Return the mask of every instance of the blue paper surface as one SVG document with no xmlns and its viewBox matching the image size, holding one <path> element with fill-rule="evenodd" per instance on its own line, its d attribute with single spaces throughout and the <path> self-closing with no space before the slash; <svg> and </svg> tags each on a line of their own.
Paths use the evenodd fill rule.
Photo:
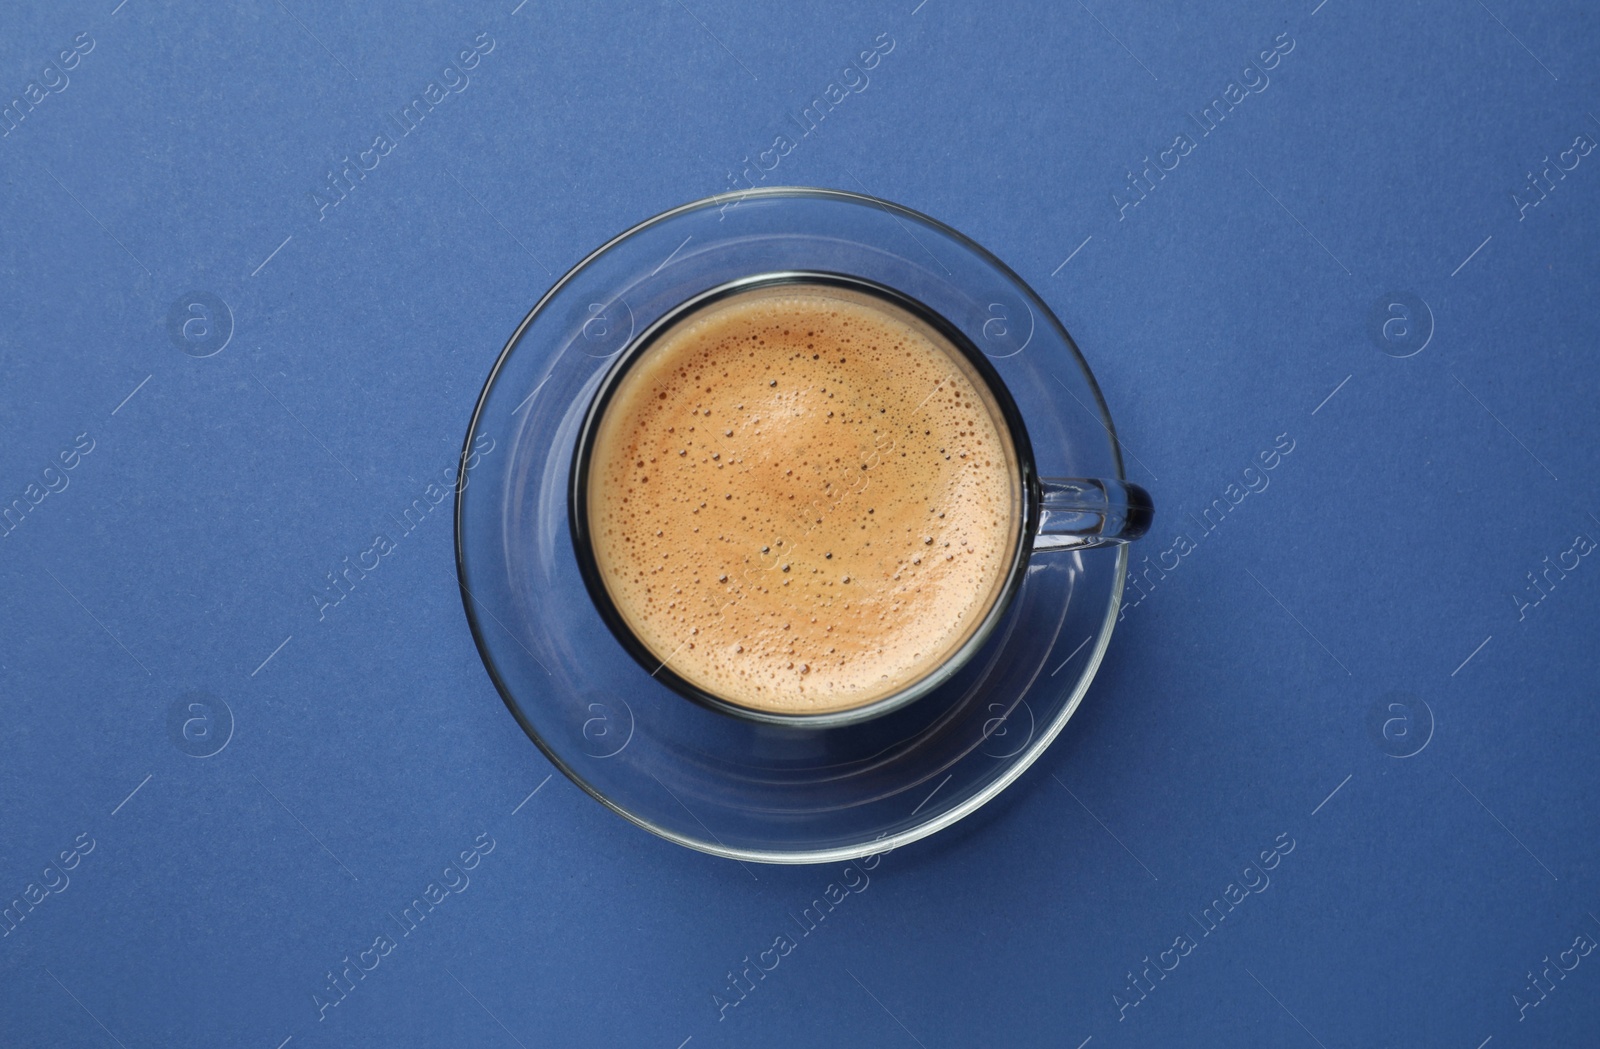
<svg viewBox="0 0 1600 1049">
<path fill-rule="evenodd" d="M 784 1046 L 1583 1045 L 1600 1019 L 1594 626 L 1600 607 L 1600 444 L 1596 443 L 1600 27 L 1589 5 L 1513 2 L 958 6 L 943 0 L 763 7 L 694 0 L 603 10 L 544 2 L 316 6 L 295 0 L 218 5 L 72 0 L 7 6 L 0 20 L 0 702 L 7 728 L 0 776 L 0 1046 Z M 455 583 L 449 502 L 406 517 L 455 464 L 473 403 L 503 342 L 552 280 L 612 235 L 670 206 L 749 183 L 829 186 L 881 195 L 945 220 L 998 254 L 1053 305 L 1095 370 L 1125 443 L 1129 477 L 1156 495 L 1158 526 L 1136 549 L 1125 615 L 1084 706 L 1039 763 L 980 814 L 871 866 L 745 867 L 656 840 L 585 797 L 542 758 L 501 705 L 472 645 Z M 329 588 L 380 532 L 402 537 L 353 587 Z"/>
</svg>

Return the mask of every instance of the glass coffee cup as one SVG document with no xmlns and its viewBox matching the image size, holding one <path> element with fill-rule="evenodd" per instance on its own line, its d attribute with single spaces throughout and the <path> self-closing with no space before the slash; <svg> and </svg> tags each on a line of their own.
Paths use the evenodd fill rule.
<svg viewBox="0 0 1600 1049">
<path fill-rule="evenodd" d="M 1076 550 L 1130 542 L 1146 533 L 1154 510 L 1148 493 L 1137 485 L 1117 479 L 1039 478 L 1026 426 L 1016 403 L 992 364 L 964 333 L 925 305 L 883 285 L 848 274 L 792 271 L 750 275 L 703 292 L 664 314 L 620 354 L 595 391 L 574 449 L 569 500 L 569 523 L 573 546 L 589 595 L 619 644 L 654 678 L 695 702 L 733 716 L 793 726 L 839 726 L 879 716 L 919 698 L 948 681 L 985 642 L 1008 610 L 1032 559 L 1056 551 Z M 653 518 L 629 512 L 627 528 L 605 526 L 597 509 L 649 498 L 651 476 L 659 493 L 673 468 L 683 480 L 746 462 L 696 410 L 694 420 L 702 423 L 699 434 L 681 433 L 670 437 L 677 456 L 665 451 L 662 462 L 638 460 L 638 471 L 628 470 L 632 462 L 617 462 L 624 470 L 604 477 L 596 466 L 597 442 L 611 451 L 609 458 L 631 460 L 635 453 L 621 447 L 629 439 L 620 432 L 644 427 L 644 418 L 662 411 L 654 390 L 670 388 L 693 399 L 697 410 L 711 399 L 698 387 L 681 391 L 671 364 L 654 359 L 665 351 L 693 358 L 699 347 L 685 331 L 690 325 L 704 325 L 708 316 L 731 309 L 749 312 L 769 303 L 784 304 L 788 311 L 772 315 L 765 330 L 776 337 L 775 326 L 807 322 L 807 309 L 818 311 L 812 323 L 822 328 L 829 313 L 858 306 L 883 314 L 884 333 L 919 341 L 954 368 L 953 372 L 935 372 L 937 386 L 960 384 L 995 439 L 988 480 L 1005 506 L 996 510 L 996 527 L 983 533 L 1005 531 L 1007 535 L 985 535 L 1001 552 L 987 570 L 964 582 L 978 589 L 970 606 L 959 609 L 965 622 L 952 622 L 948 631 L 936 633 L 930 653 L 895 673 L 866 674 L 874 686 L 824 698 L 815 712 L 798 705 L 785 691 L 804 692 L 822 649 L 785 660 L 781 650 L 770 650 L 764 659 L 756 652 L 759 623 L 747 606 L 760 603 L 759 594 L 772 594 L 772 588 L 761 585 L 763 575 L 782 588 L 809 582 L 799 547 L 804 546 L 813 520 L 790 511 L 768 531 L 742 526 L 729 515 L 719 526 L 711 523 L 722 504 L 692 503 L 676 494 L 653 505 Z M 862 451 L 859 475 L 853 470 L 854 462 L 835 469 L 832 475 L 840 484 L 824 483 L 834 495 L 829 511 L 848 498 L 846 490 L 855 480 L 863 488 L 877 478 L 868 467 L 883 465 L 875 452 Z M 754 673 L 740 671 L 745 678 L 777 678 L 764 699 L 714 662 L 709 670 L 701 653 L 720 644 L 724 647 L 737 648 L 726 660 L 755 666 Z M 853 618 L 836 610 L 837 598 L 826 599 L 826 609 L 803 599 L 783 601 L 789 590 L 783 589 L 778 599 L 765 602 L 784 617 L 801 620 L 813 609 L 851 624 Z M 693 619 L 674 615 L 673 629 L 661 630 L 669 602 L 648 597 L 647 590 L 667 591 L 669 587 L 677 607 L 689 606 L 703 590 L 716 612 Z M 735 446 L 758 459 L 790 463 L 785 450 L 772 445 L 783 440 L 769 428 L 768 438 L 743 439 Z M 768 359 L 782 354 L 779 346 L 765 343 L 746 355 L 740 345 L 735 368 L 742 364 L 764 376 L 776 373 Z M 671 575 L 672 560 L 698 562 L 706 553 L 722 557 L 719 581 L 696 576 L 719 572 L 707 562 L 707 573 L 686 567 Z M 895 581 L 921 567 L 916 537 L 910 537 L 908 554 L 893 568 Z M 886 636 L 905 624 L 892 621 L 858 631 L 870 651 L 874 633 Z M 897 438 L 915 448 L 917 444 L 936 444 L 946 439 L 927 430 L 925 438 L 908 429 Z M 921 608 L 899 608 L 896 617 L 936 615 L 941 601 L 926 600 Z M 764 380 L 723 400 L 753 401 L 767 393 Z M 843 402 L 813 395 L 809 407 L 795 411 L 821 413 L 829 404 L 843 409 Z M 933 408 L 918 407 L 918 417 L 952 411 L 942 400 Z M 838 354 L 839 345 L 805 341 L 806 348 Z M 920 523 L 929 551 L 939 528 Z M 747 570 L 743 578 L 730 579 L 726 568 L 742 564 Z M 859 597 L 861 576 L 857 573 L 857 608 L 874 601 Z M 871 660 L 870 652 L 852 652 L 858 664 Z M 847 514 L 828 513 L 828 518 L 844 517 L 846 529 L 855 523 Z M 875 502 L 896 496 L 879 488 Z M 671 529 L 676 523 L 678 535 L 665 536 L 661 525 Z M 837 569 L 838 565 L 822 565 L 815 556 L 807 559 L 822 568 Z M 918 643 L 928 642 L 927 631 L 917 630 Z M 823 641 L 846 640 L 814 631 Z M 860 396 L 873 396 L 870 378 Z M 620 491 L 613 496 L 600 490 L 607 484 Z M 752 404 L 744 418 L 764 410 Z M 802 572 L 792 574 L 790 561 L 797 561 Z M 704 451 L 717 446 L 729 454 L 726 462 L 721 452 Z M 711 535 L 720 528 L 740 535 Z M 958 468 L 983 469 L 969 463 L 956 463 Z M 633 581 L 635 566 L 646 566 L 637 572 L 641 582 Z M 638 378 L 647 367 L 652 372 L 649 379 Z M 708 525 L 703 538 L 697 520 Z M 727 413 L 719 408 L 718 428 Z M 904 597 L 908 586 L 894 588 Z M 654 588 L 643 585 L 645 580 L 657 582 Z M 791 384 L 785 374 L 785 397 Z M 951 461 L 952 454 L 932 457 Z M 719 548 L 734 545 L 732 554 Z M 965 516 L 978 516 L 974 507 Z M 761 417 L 756 414 L 757 435 Z M 780 662 L 768 669 L 774 657 Z M 784 535 L 790 536 L 786 552 Z M 743 600 L 758 594 L 757 601 Z"/>
</svg>

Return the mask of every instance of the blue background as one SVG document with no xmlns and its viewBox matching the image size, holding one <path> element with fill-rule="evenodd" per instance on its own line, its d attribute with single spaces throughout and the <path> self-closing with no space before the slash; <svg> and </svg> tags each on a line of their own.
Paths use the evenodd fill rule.
<svg viewBox="0 0 1600 1049">
<path fill-rule="evenodd" d="M 0 540 L 0 902 L 26 913 L 0 941 L 0 1046 L 736 1046 L 1312 1045 L 1567 1046 L 1590 1040 L 1600 1016 L 1600 957 L 1559 952 L 1600 938 L 1594 700 L 1600 565 L 1571 551 L 1600 536 L 1595 410 L 1600 154 L 1557 173 L 1536 207 L 1526 177 L 1600 129 L 1593 5 L 1479 2 L 1017 5 L 653 2 L 605 11 L 544 0 L 397 4 L 69 2 L 10 4 L 0 16 L 0 101 L 44 77 L 59 85 L 0 141 L 0 504 L 29 506 Z M 659 841 L 598 806 L 551 769 L 503 708 L 477 658 L 457 595 L 447 505 L 321 619 L 313 595 L 455 461 L 473 402 L 506 336 L 556 276 L 612 235 L 665 208 L 718 191 L 881 33 L 894 48 L 765 181 L 865 190 L 937 216 L 994 250 L 1051 302 L 1090 360 L 1160 518 L 1138 561 L 1187 531 L 1196 546 L 1128 611 L 1087 700 L 1056 745 L 1001 798 L 951 830 L 893 853 L 808 937 L 789 916 L 840 883 L 846 867 L 748 868 Z M 330 208 L 311 196 L 462 50 L 489 39 L 470 80 Z M 197 290 L 226 302 L 232 339 L 203 359 L 166 321 Z M 1294 47 L 1208 135 L 1190 119 L 1281 34 Z M 404 936 L 396 915 L 466 849 L 493 840 L 459 890 Z M 1211 532 L 1191 521 L 1285 433 L 1295 449 Z M 1295 844 L 1213 932 L 1198 919 L 1275 841 Z M 320 1017 L 314 994 L 382 933 L 399 944 Z M 232 738 L 204 760 L 168 724 L 194 696 Z M 1129 175 L 1187 131 L 1197 145 L 1127 209 Z M 727 981 L 783 933 L 799 943 L 740 1000 Z M 1183 934 L 1198 944 L 1165 975 L 1136 976 Z M 41 70 L 82 32 L 94 45 L 63 78 Z"/>
</svg>

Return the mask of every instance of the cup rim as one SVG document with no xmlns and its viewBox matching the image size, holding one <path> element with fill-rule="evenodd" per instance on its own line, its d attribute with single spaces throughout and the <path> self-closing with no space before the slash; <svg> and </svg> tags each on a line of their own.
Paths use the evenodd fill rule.
<svg viewBox="0 0 1600 1049">
<path fill-rule="evenodd" d="M 487 374 L 466 428 L 459 461 L 453 524 L 458 589 L 473 642 L 503 704 L 544 757 L 588 795 L 618 816 L 661 838 L 687 848 L 728 859 L 783 865 L 841 862 L 889 852 L 939 832 L 981 808 L 1016 781 L 1059 736 L 1080 705 L 1105 658 L 1121 607 L 1129 560 L 1129 546 L 1117 545 L 1109 599 L 1098 631 L 1071 692 L 1054 717 L 997 776 L 953 806 L 912 825 L 867 842 L 790 851 L 732 846 L 697 838 L 646 819 L 603 793 L 545 739 L 521 710 L 495 659 L 466 580 L 467 558 L 464 530 L 465 466 L 497 380 L 524 335 L 551 301 L 596 260 L 646 229 L 688 213 L 752 199 L 815 198 L 866 205 L 922 223 L 950 237 L 1038 301 L 1045 321 L 1056 329 L 1091 392 L 1093 412 L 1107 434 L 1115 478 L 1125 478 L 1126 470 L 1116 429 L 1097 379 L 1064 324 L 1020 275 L 976 240 L 938 219 L 907 206 L 851 190 L 797 185 L 760 187 L 717 194 L 676 205 L 632 225 L 593 249 L 549 286 L 514 329 Z"/>
<path fill-rule="evenodd" d="M 860 723 L 897 710 L 927 695 L 950 680 L 986 642 L 1014 601 L 1030 559 L 1041 512 L 1040 484 L 1025 420 L 999 373 L 967 335 L 931 307 L 896 289 L 852 274 L 813 270 L 781 270 L 747 275 L 704 290 L 669 310 L 638 335 L 617 355 L 593 392 L 576 437 L 569 475 L 568 524 L 580 572 L 592 602 L 617 641 L 652 676 L 688 699 L 725 715 L 793 728 L 824 729 Z M 623 379 L 669 329 L 714 303 L 752 291 L 790 284 L 845 289 L 885 300 L 936 330 L 975 371 L 996 405 L 1012 445 L 1020 515 L 1003 580 L 975 630 L 939 664 L 895 692 L 856 706 L 828 712 L 787 712 L 762 710 L 735 703 L 688 681 L 652 652 L 629 626 L 606 585 L 595 558 L 588 520 L 588 482 L 594 442 L 608 407 Z"/>
</svg>

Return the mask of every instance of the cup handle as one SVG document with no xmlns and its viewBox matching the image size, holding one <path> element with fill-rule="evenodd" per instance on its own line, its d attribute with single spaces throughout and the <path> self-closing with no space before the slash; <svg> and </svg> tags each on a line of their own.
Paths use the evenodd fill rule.
<svg viewBox="0 0 1600 1049">
<path fill-rule="evenodd" d="M 1090 548 L 1125 543 L 1140 538 L 1149 530 L 1154 518 L 1153 502 L 1148 492 L 1136 484 L 1112 480 L 1084 479 L 1040 479 L 1041 510 L 1038 528 L 1032 547 L 1034 551 Z"/>
</svg>

